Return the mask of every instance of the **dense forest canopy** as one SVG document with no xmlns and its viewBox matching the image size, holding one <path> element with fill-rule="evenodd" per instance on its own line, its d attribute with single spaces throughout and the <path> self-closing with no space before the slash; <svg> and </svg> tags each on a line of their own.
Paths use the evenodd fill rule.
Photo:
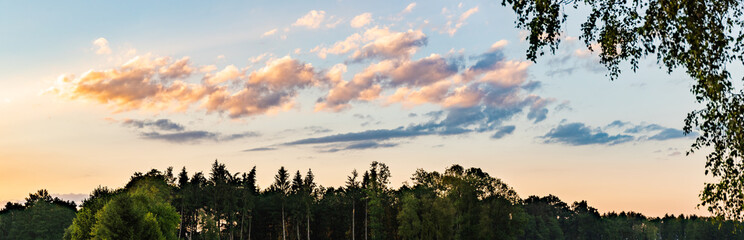
<svg viewBox="0 0 744 240">
<path fill-rule="evenodd" d="M 164 171 L 152 170 L 146 173 L 135 173 L 122 189 L 99 187 L 78 207 L 73 203 L 50 197 L 46 189 L 30 194 L 25 204 L 8 203 L 0 213 L 0 239 L 277 239 L 584 239 L 744 239 L 744 235 L 733 221 L 718 221 L 707 217 L 667 215 L 663 217 L 648 217 L 636 212 L 607 213 L 601 214 L 585 201 L 569 204 L 552 195 L 543 197 L 533 196 L 523 199 L 507 184 L 478 168 L 466 168 L 455 164 L 443 172 L 416 170 L 410 181 L 396 190 L 389 186 L 390 170 L 384 163 L 374 162 L 361 175 L 355 170 L 350 173 L 344 186 L 326 187 L 317 184 L 312 170 L 292 172 L 283 167 L 278 170 L 271 185 L 263 189 L 256 186 L 256 167 L 246 172 L 230 172 L 225 165 L 215 161 L 209 173 L 196 172 L 190 175 L 184 167 L 176 174 L 171 167 Z"/>
</svg>

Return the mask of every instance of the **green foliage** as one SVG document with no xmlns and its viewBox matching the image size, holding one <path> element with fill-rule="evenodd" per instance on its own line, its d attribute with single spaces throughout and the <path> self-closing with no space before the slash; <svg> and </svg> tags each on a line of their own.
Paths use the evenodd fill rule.
<svg viewBox="0 0 744 240">
<path fill-rule="evenodd" d="M 309 170 L 304 177 L 297 170 L 292 178 L 288 169 L 282 168 L 276 173 L 274 185 L 262 190 L 254 184 L 257 174 L 255 168 L 246 173 L 230 173 L 223 164 L 215 162 L 207 180 L 200 171 L 189 177 L 184 168 L 176 179 L 169 170 L 135 174 L 125 188 L 115 190 L 99 187 L 83 203 L 76 216 L 71 203 L 52 198 L 45 190 L 31 194 L 25 204 L 8 204 L 0 212 L 0 239 L 210 239 L 289 239 L 531 239 L 744 239 L 744 234 L 736 227 L 740 222 L 693 216 L 666 216 L 662 218 L 649 218 L 634 212 L 608 213 L 602 215 L 584 200 L 570 205 L 553 196 L 520 198 L 512 188 L 478 168 L 465 168 L 455 164 L 442 173 L 417 170 L 412 177 L 412 184 L 407 183 L 398 189 L 388 187 L 391 174 L 385 163 L 373 162 L 359 181 L 355 170 L 344 187 L 336 188 L 315 185 L 313 172 Z"/>
<path fill-rule="evenodd" d="M 65 232 L 64 239 L 177 239 L 176 230 L 180 222 L 180 216 L 173 206 L 169 204 L 172 189 L 173 177 L 167 171 L 164 175 L 156 169 L 146 174 L 136 173 L 124 189 L 114 191 L 99 187 L 92 193 L 91 197 L 84 202 L 80 211 L 72 223 Z"/>
<path fill-rule="evenodd" d="M 408 226 L 401 222 L 401 227 L 405 226 L 398 235 L 419 239 L 515 239 L 523 234 L 523 226 L 529 219 L 520 206 L 521 199 L 517 196 L 516 192 L 498 179 L 491 177 L 480 169 L 476 168 L 465 169 L 458 165 L 453 165 L 442 174 L 435 172 L 430 173 L 420 169 L 413 175 L 414 185 L 410 191 L 414 194 L 404 193 L 399 218 L 415 219 L 421 222 L 418 231 L 411 231 L 412 226 Z"/>
<path fill-rule="evenodd" d="M 511 7 L 517 15 L 516 26 L 530 32 L 526 38 L 530 44 L 527 53 L 527 58 L 534 61 L 544 53 L 542 49 L 547 46 L 553 53 L 558 47 L 567 17 L 566 10 L 571 7 L 589 11 L 586 20 L 581 26 L 582 32 L 580 37 L 589 49 L 599 51 L 600 62 L 607 67 L 609 77 L 614 80 L 620 75 L 620 63 L 628 62 L 634 72 L 643 58 L 653 56 L 670 72 L 681 68 L 697 82 L 690 88 L 698 103 L 703 104 L 704 108 L 693 111 L 686 116 L 684 131 L 688 134 L 699 129 L 701 133 L 691 147 L 690 153 L 710 146 L 712 150 L 707 156 L 705 173 L 711 175 L 719 182 L 706 184 L 700 196 L 703 203 L 711 213 L 724 219 L 744 220 L 744 134 L 744 92 L 733 85 L 728 67 L 733 63 L 744 64 L 744 52 L 744 4 L 737 0 L 701 0 L 697 1 L 679 0 L 502 0 L 502 4 Z"/>
<path fill-rule="evenodd" d="M 65 231 L 64 239 L 93 239 L 92 230 L 96 222 L 96 213 L 113 197 L 115 193 L 107 188 L 103 187 L 98 187 L 93 192 L 89 198 L 84 201 L 73 222 Z"/>
<path fill-rule="evenodd" d="M 71 202 L 65 202 L 58 198 L 53 198 L 43 189 L 33 194 L 29 194 L 24 205 L 8 203 L 0 213 L 0 239 L 58 239 L 62 238 L 66 228 L 72 221 L 75 216 L 75 204 Z"/>
<path fill-rule="evenodd" d="M 420 206 L 420 201 L 416 199 L 412 193 L 405 193 L 401 199 L 401 210 L 398 215 L 397 218 L 399 222 L 399 228 L 398 232 L 401 239 L 421 239 L 423 227 L 419 215 L 422 210 Z"/>
<path fill-rule="evenodd" d="M 553 195 L 551 195 L 541 198 L 540 197 L 532 196 L 524 200 L 524 204 L 523 208 L 529 217 L 525 226 L 525 233 L 522 239 L 564 239 L 564 233 L 561 227 L 567 225 L 567 220 L 572 215 L 568 205 Z"/>
</svg>

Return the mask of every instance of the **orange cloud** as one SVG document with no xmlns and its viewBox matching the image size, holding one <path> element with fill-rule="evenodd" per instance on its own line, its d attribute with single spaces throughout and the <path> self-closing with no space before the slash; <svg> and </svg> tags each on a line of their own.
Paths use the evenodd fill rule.
<svg viewBox="0 0 744 240">
<path fill-rule="evenodd" d="M 382 99 L 381 103 L 385 105 L 397 103 L 407 106 L 434 104 L 446 108 L 463 108 L 482 106 L 505 109 L 518 109 L 529 108 L 528 119 L 543 120 L 547 112 L 546 107 L 552 100 L 529 94 L 540 82 L 527 82 L 529 62 L 504 59 L 501 50 L 506 43 L 498 42 L 487 52 L 474 57 L 478 61 L 468 67 L 462 66 L 463 62 L 448 60 L 437 54 L 414 60 L 409 58 L 418 46 L 415 42 L 425 41 L 425 36 L 420 31 L 392 32 L 385 28 L 371 28 L 362 35 L 356 34 L 346 40 L 353 43 L 367 43 L 356 52 L 366 52 L 366 57 L 382 56 L 382 60 L 369 64 L 347 81 L 343 79 L 348 69 L 346 64 L 339 63 L 327 69 L 317 69 L 312 65 L 287 56 L 280 58 L 269 57 L 264 66 L 249 73 L 233 65 L 229 65 L 218 71 L 215 65 L 195 67 L 187 56 L 174 61 L 171 57 L 160 57 L 149 54 L 137 56 L 120 66 L 102 70 L 90 70 L 77 77 L 70 75 L 60 76 L 56 86 L 49 91 L 68 99 L 84 99 L 103 104 L 118 112 L 142 109 L 160 111 L 166 110 L 185 111 L 193 108 L 211 113 L 225 114 L 232 118 L 274 113 L 293 109 L 299 91 L 310 88 L 323 91 L 323 96 L 315 104 L 315 111 L 341 111 L 348 108 L 356 101 L 367 102 Z M 261 61 L 267 53 L 251 60 L 251 64 Z M 349 52 L 352 47 L 348 45 L 337 50 Z M 197 80 L 192 74 L 200 74 L 202 82 Z"/>
<path fill-rule="evenodd" d="M 182 59 L 178 60 L 172 64 L 168 66 L 164 66 L 160 67 L 159 72 L 159 76 L 164 79 L 169 79 L 186 78 L 194 71 L 194 67 L 190 65 L 189 61 L 190 61 L 189 57 L 183 57 Z"/>
<path fill-rule="evenodd" d="M 228 65 L 222 70 L 213 75 L 211 74 L 207 74 L 204 76 L 204 80 L 207 84 L 211 85 L 215 85 L 232 80 L 241 79 L 245 74 L 234 65 Z"/>
<path fill-rule="evenodd" d="M 253 85 L 257 84 L 266 86 L 273 90 L 277 90 L 300 87 L 305 87 L 313 84 L 317 81 L 315 72 L 311 64 L 302 63 L 287 56 L 285 57 L 271 61 L 264 67 L 250 74 L 248 83 Z"/>
<path fill-rule="evenodd" d="M 141 109 L 184 111 L 199 102 L 199 107 L 209 112 L 225 113 L 234 118 L 283 110 L 291 108 L 297 90 L 326 80 L 328 78 L 317 78 L 316 73 L 312 66 L 287 57 L 268 62 L 267 66 L 251 73 L 244 84 L 244 88 L 233 93 L 226 87 L 216 85 L 225 81 L 242 79 L 245 74 L 231 64 L 214 75 L 207 73 L 203 84 L 190 83 L 185 80 L 195 69 L 186 57 L 174 62 L 168 57 L 153 57 L 149 55 L 138 56 L 117 68 L 102 70 L 91 70 L 76 78 L 69 75 L 60 76 L 57 85 L 48 91 L 68 99 L 86 99 L 107 105 L 117 112 Z M 159 79 L 175 79 L 167 82 L 156 81 Z"/>
</svg>

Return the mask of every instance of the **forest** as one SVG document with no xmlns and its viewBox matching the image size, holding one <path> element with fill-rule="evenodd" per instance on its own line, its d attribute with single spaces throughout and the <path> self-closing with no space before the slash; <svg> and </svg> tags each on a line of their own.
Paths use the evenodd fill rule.
<svg viewBox="0 0 744 240">
<path fill-rule="evenodd" d="M 562 239 L 744 239 L 739 223 L 709 217 L 667 215 L 663 217 L 647 217 L 637 212 L 601 213 L 584 201 L 569 204 L 552 195 L 521 198 L 507 184 L 478 168 L 466 168 L 454 164 L 443 172 L 418 170 L 411 176 L 411 181 L 396 189 L 390 187 L 390 170 L 384 163 L 374 162 L 361 174 L 355 170 L 348 175 L 344 187 L 326 187 L 316 184 L 312 170 L 291 172 L 282 166 L 275 174 L 273 184 L 263 189 L 256 184 L 256 167 L 246 172 L 230 172 L 225 165 L 215 160 L 209 173 L 196 172 L 190 175 L 184 167 L 176 174 L 171 167 L 163 171 L 154 169 L 146 173 L 136 172 L 123 188 L 98 187 L 80 204 L 52 197 L 43 189 L 29 195 L 24 203 L 7 203 L 0 212 L 0 239 L 278 239 L 285 240 L 316 239 Z"/>
</svg>

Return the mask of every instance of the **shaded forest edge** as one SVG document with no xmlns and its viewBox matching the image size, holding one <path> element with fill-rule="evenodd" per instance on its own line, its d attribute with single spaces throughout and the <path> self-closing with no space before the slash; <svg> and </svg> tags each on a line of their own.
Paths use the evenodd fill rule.
<svg viewBox="0 0 744 240">
<path fill-rule="evenodd" d="M 477 168 L 466 169 L 459 165 L 450 166 L 443 173 L 417 170 L 411 178 L 412 182 L 395 189 L 389 187 L 390 170 L 384 163 L 372 162 L 369 169 L 360 174 L 355 170 L 348 176 L 345 185 L 337 188 L 316 185 L 312 171 L 291 173 L 283 167 L 278 170 L 271 185 L 263 190 L 256 183 L 256 167 L 245 173 L 228 171 L 225 165 L 215 161 L 208 175 L 198 172 L 190 176 L 184 167 L 176 177 L 172 168 L 162 171 L 154 169 L 146 173 L 136 172 L 124 188 L 97 187 L 79 207 L 73 202 L 52 198 L 45 189 L 29 195 L 24 204 L 7 203 L 0 213 L 0 239 L 308 239 L 634 239 L 744 239 L 738 222 L 722 221 L 713 218 L 681 215 L 650 218 L 636 212 L 600 213 L 584 201 L 568 204 L 553 196 L 520 198 L 510 186 Z"/>
</svg>

